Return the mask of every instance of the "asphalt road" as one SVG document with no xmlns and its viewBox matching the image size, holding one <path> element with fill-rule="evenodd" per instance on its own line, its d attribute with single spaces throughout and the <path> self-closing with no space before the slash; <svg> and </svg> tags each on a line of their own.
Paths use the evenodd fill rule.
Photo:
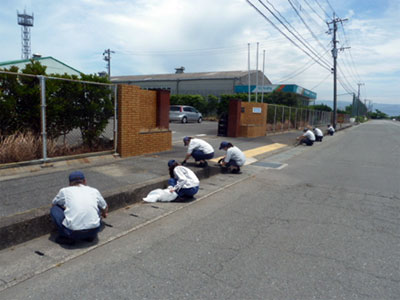
<svg viewBox="0 0 400 300">
<path fill-rule="evenodd" d="M 341 132 L 312 147 L 298 147 L 284 153 L 269 157 L 260 163 L 272 162 L 288 164 L 280 170 L 267 169 L 260 164 L 246 167 L 246 171 L 254 175 L 246 180 L 224 189 L 120 238 L 1 292 L 0 299 L 399 299 L 400 293 L 400 220 L 400 184 L 400 125 L 393 122 L 375 121 Z"/>
</svg>

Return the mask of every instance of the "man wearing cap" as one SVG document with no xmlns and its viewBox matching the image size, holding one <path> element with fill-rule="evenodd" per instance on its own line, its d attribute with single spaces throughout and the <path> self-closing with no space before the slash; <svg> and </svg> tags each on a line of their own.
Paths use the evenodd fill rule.
<svg viewBox="0 0 400 300">
<path fill-rule="evenodd" d="M 244 153 L 237 147 L 232 145 L 231 143 L 224 141 L 222 141 L 219 148 L 221 151 L 221 149 L 227 152 L 225 156 L 221 159 L 220 159 L 219 163 L 221 167 L 226 168 L 232 172 L 237 174 L 240 173 L 240 167 L 243 166 L 246 160 Z"/>
<path fill-rule="evenodd" d="M 170 178 L 168 181 L 169 188 L 171 193 L 175 191 L 179 197 L 192 197 L 198 192 L 199 188 L 199 180 L 193 171 L 188 168 L 181 165 L 174 160 L 170 160 L 168 163 Z"/>
<path fill-rule="evenodd" d="M 105 218 L 107 217 L 108 207 L 103 197 L 97 189 L 87 186 L 85 178 L 83 173 L 79 171 L 74 171 L 69 176 L 69 186 L 61 189 L 52 201 L 53 205 L 50 212 L 52 218 L 58 229 L 59 235 L 56 239 L 56 242 L 62 244 L 73 244 L 78 240 L 83 240 L 91 242 L 95 239 L 100 228 L 100 213 Z"/>
<path fill-rule="evenodd" d="M 183 139 L 184 145 L 189 147 L 188 148 L 187 153 L 184 160 L 183 160 L 182 164 L 185 164 L 188 159 L 192 156 L 196 160 L 194 161 L 198 162 L 197 166 L 202 167 L 207 167 L 208 165 L 207 161 L 205 160 L 212 159 L 214 155 L 214 150 L 212 146 L 210 144 L 203 140 L 191 137 L 185 137 Z"/>
<path fill-rule="evenodd" d="M 308 146 L 312 146 L 316 139 L 314 134 L 310 129 L 306 128 L 304 128 L 303 132 L 305 132 L 301 136 L 296 139 L 298 139 L 300 144 L 306 143 L 305 144 Z"/>
</svg>

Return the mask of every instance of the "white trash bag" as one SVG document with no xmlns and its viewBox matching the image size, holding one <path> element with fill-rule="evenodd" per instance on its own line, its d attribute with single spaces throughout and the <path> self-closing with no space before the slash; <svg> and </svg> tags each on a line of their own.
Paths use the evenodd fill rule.
<svg viewBox="0 0 400 300">
<path fill-rule="evenodd" d="M 146 202 L 158 202 L 156 201 L 163 202 L 170 202 L 174 200 L 178 197 L 178 195 L 175 191 L 171 193 L 169 188 L 166 189 L 156 189 L 152 191 L 144 198 L 142 199 Z"/>
</svg>

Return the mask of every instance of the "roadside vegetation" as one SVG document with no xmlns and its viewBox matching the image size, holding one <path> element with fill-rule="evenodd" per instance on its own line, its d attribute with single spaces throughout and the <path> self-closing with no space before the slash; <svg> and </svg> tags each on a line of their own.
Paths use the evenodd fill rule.
<svg viewBox="0 0 400 300">
<path fill-rule="evenodd" d="M 54 79 L 46 79 L 46 131 L 48 156 L 53 156 L 82 153 L 104 148 L 105 143 L 100 137 L 110 118 L 114 113 L 113 102 L 110 96 L 111 91 L 109 86 Z M 39 81 L 37 77 L 23 76 L 25 74 L 46 76 L 46 68 L 37 61 L 32 60 L 21 70 L 14 66 L 3 71 L 21 73 L 19 75 L 0 73 L 0 162 L 4 163 L 29 160 L 41 158 L 42 133 L 41 122 L 41 94 Z M 88 75 L 82 74 L 78 76 L 50 74 L 50 76 L 62 79 L 77 80 L 92 82 L 108 83 L 107 79 L 94 75 Z M 68 144 L 66 136 L 74 130 L 78 130 L 81 136 L 82 143 L 73 147 Z"/>
</svg>

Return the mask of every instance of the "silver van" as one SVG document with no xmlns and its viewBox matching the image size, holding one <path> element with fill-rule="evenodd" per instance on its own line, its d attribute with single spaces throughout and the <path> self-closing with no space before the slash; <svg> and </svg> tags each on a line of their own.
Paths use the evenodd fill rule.
<svg viewBox="0 0 400 300">
<path fill-rule="evenodd" d="M 203 119 L 202 118 L 202 114 L 193 107 L 192 106 L 176 105 L 171 105 L 169 115 L 170 121 L 178 121 L 183 123 L 192 122 L 196 122 L 201 123 Z"/>
</svg>

